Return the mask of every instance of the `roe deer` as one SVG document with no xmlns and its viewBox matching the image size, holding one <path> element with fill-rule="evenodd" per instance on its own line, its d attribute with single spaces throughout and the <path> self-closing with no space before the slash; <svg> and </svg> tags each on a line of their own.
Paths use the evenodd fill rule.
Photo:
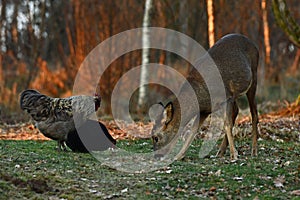
<svg viewBox="0 0 300 200">
<path fill-rule="evenodd" d="M 246 93 L 251 113 L 252 121 L 252 156 L 257 156 L 257 147 L 258 131 L 257 127 L 258 121 L 258 116 L 255 98 L 257 83 L 257 71 L 259 55 L 258 49 L 253 42 L 243 35 L 237 34 L 228 34 L 215 43 L 208 51 L 209 56 L 212 58 L 218 69 L 222 78 L 226 95 L 226 101 L 220 102 L 226 106 L 225 121 L 224 125 L 226 133 L 221 144 L 218 152 L 218 156 L 223 156 L 229 143 L 230 151 L 230 156 L 233 160 L 237 159 L 238 154 L 234 145 L 234 139 L 232 133 L 232 129 L 239 111 L 237 106 L 236 99 Z M 186 81 L 182 86 L 178 96 L 185 99 L 185 104 L 191 107 L 197 103 L 200 109 L 200 113 L 195 113 L 194 109 L 189 109 L 188 113 L 183 113 L 188 115 L 189 120 L 196 116 L 198 117 L 199 127 L 197 123 L 197 130 L 206 118 L 213 112 L 211 104 L 210 95 L 206 85 L 202 77 L 194 67 L 189 74 Z M 164 106 L 164 110 L 159 121 L 155 121 L 152 132 L 153 148 L 156 152 L 156 156 L 162 156 L 160 150 L 166 147 L 174 138 L 178 131 L 181 118 L 179 101 L 175 99 Z M 194 90 L 197 97 L 196 101 L 190 98 L 185 91 L 185 85 L 190 84 Z M 198 131 L 193 131 L 187 138 L 185 142 L 185 151 L 191 143 Z M 181 159 L 185 155 L 182 152 L 180 156 L 177 155 L 177 159 Z M 208 66 L 201 66 L 206 64 L 200 61 L 200 67 L 210 67 Z M 188 120 L 183 122 L 186 126 Z M 199 60 L 206 59 L 205 56 Z"/>
</svg>

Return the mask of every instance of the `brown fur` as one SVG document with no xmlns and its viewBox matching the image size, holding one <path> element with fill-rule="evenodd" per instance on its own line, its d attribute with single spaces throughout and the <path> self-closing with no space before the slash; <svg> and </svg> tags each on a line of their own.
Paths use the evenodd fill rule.
<svg viewBox="0 0 300 200">
<path fill-rule="evenodd" d="M 218 155 L 223 156 L 229 143 L 231 159 L 237 159 L 238 154 L 234 146 L 234 139 L 232 135 L 232 130 L 238 111 L 236 100 L 241 95 L 246 94 L 248 100 L 252 118 L 252 133 L 253 137 L 252 146 L 252 155 L 257 156 L 257 146 L 258 132 L 257 127 L 258 119 L 257 108 L 255 100 L 255 96 L 257 84 L 257 70 L 259 54 L 257 49 L 253 42 L 244 36 L 239 34 L 229 34 L 221 39 L 211 48 L 208 51 L 209 56 L 213 59 L 218 68 L 223 80 L 226 94 L 226 100 L 220 103 L 227 105 L 225 121 L 225 128 L 226 134 L 220 147 Z M 209 115 L 213 112 L 209 92 L 204 80 L 197 70 L 193 68 L 182 87 L 178 98 L 186 99 L 181 106 L 189 109 L 184 111 L 186 117 L 182 123 L 186 125 L 194 116 L 198 116 L 199 126 L 193 126 L 198 128 Z M 159 152 L 174 139 L 175 135 L 178 131 L 181 118 L 181 113 L 179 102 L 175 100 L 166 105 L 165 107 L 162 123 L 156 122 L 152 134 L 153 144 L 154 150 L 158 150 L 158 154 L 163 154 L 167 152 Z M 182 158 L 185 152 L 192 141 L 197 131 L 194 131 L 195 134 L 190 134 L 186 139 L 184 148 L 177 156 L 178 159 Z M 186 89 L 185 89 L 189 83 L 195 91 L 198 101 L 191 99 Z M 203 56 L 197 64 L 200 67 L 207 67 L 207 57 Z M 195 112 L 198 105 L 200 109 L 200 113 Z"/>
</svg>

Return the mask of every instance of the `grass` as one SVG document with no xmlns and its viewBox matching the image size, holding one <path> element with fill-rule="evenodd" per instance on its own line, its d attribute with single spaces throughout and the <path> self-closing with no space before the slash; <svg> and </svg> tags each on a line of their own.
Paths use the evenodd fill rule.
<svg viewBox="0 0 300 200">
<path fill-rule="evenodd" d="M 200 159 L 198 155 L 201 144 L 199 140 L 194 141 L 184 160 L 175 162 L 163 169 L 143 174 L 131 174 L 118 171 L 102 165 L 89 154 L 66 152 L 59 152 L 55 150 L 56 143 L 52 141 L 41 142 L 37 141 L 14 141 L 0 140 L 0 198 L 5 199 L 125 199 L 197 199 L 201 198 L 236 199 L 253 199 L 257 197 L 261 199 L 300 199 L 290 192 L 300 190 L 300 143 L 291 142 L 259 141 L 259 157 L 253 158 L 249 155 L 250 149 L 248 145 L 249 141 L 245 139 L 236 143 L 241 158 L 235 162 L 231 162 L 228 155 L 224 158 L 217 158 L 213 157 Z M 119 141 L 118 146 L 125 149 L 140 152 L 143 145 L 146 152 L 151 145 L 149 140 L 138 140 L 136 141 Z M 217 153 L 212 151 L 211 155 Z"/>
</svg>

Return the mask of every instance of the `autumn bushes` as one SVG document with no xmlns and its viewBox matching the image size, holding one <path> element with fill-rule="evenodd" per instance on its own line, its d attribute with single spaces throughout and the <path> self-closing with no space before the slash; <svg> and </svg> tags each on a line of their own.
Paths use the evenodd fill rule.
<svg viewBox="0 0 300 200">
<path fill-rule="evenodd" d="M 37 66 L 35 70 L 31 70 L 25 67 L 25 65 L 23 61 L 16 62 L 10 67 L 16 69 L 3 71 L 2 77 L 3 82 L 0 88 L 0 99 L 1 117 L 4 122 L 6 117 L 9 117 L 10 113 L 14 113 L 19 111 L 19 92 L 25 89 L 30 88 L 34 88 L 42 92 L 53 95 L 58 96 L 69 96 L 72 92 L 66 87 L 67 79 L 70 78 L 65 68 L 60 67 L 51 70 L 47 62 L 39 58 L 36 65 Z"/>
</svg>

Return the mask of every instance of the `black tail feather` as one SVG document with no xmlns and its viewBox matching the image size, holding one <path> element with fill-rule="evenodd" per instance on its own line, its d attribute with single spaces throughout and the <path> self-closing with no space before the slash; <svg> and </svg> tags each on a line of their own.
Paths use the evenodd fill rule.
<svg viewBox="0 0 300 200">
<path fill-rule="evenodd" d="M 68 134 L 66 143 L 67 145 L 72 151 L 86 153 L 90 151 L 103 151 L 108 149 L 109 148 L 114 148 L 116 144 L 116 140 L 110 135 L 105 125 L 100 122 L 93 120 L 87 120 L 79 129 L 72 132 Z"/>
</svg>

